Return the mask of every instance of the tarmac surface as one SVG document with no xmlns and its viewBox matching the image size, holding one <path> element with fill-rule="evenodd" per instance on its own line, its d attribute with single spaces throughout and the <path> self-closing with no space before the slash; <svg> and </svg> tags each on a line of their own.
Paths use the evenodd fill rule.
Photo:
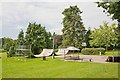
<svg viewBox="0 0 120 80">
<path fill-rule="evenodd" d="M 106 61 L 108 57 L 109 56 L 97 55 L 79 55 L 79 56 L 79 60 L 65 59 L 64 59 L 64 55 L 62 56 L 55 56 L 58 57 L 63 58 L 65 62 L 66 61 L 72 61 L 85 62 L 91 62 L 104 63 L 108 63 L 110 62 L 106 62 Z M 66 55 L 65 57 L 69 57 L 69 56 L 73 57 L 72 55 Z M 74 58 L 76 56 L 77 58 L 78 55 L 75 55 L 74 54 Z"/>
</svg>

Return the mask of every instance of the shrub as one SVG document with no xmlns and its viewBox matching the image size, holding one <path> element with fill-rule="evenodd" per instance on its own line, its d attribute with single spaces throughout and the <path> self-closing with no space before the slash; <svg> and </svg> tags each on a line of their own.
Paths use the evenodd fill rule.
<svg viewBox="0 0 120 80">
<path fill-rule="evenodd" d="M 6 52 L 6 50 L 2 49 L 0 49 L 0 53 Z"/>
<path fill-rule="evenodd" d="M 100 54 L 100 51 L 102 55 L 103 54 L 105 53 L 105 49 L 103 48 L 85 48 L 83 49 L 82 49 L 81 53 L 87 55 L 93 55 Z"/>
<path fill-rule="evenodd" d="M 14 46 L 11 46 L 7 55 L 9 57 L 13 57 L 11 56 L 15 55 L 16 50 Z"/>
</svg>

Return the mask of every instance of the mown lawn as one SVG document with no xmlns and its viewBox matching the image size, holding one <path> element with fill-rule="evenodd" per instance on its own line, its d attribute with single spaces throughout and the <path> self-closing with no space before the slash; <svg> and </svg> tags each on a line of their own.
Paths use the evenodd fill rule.
<svg viewBox="0 0 120 80">
<path fill-rule="evenodd" d="M 58 58 L 53 59 L 49 58 L 48 57 L 46 61 L 43 61 L 42 58 L 27 59 L 23 58 L 22 60 L 18 60 L 21 58 L 17 58 L 15 57 L 13 58 L 3 58 L 2 63 L 2 77 L 5 78 L 118 78 L 118 63 L 100 63 L 84 62 L 66 62 L 62 59 Z M 5 57 L 5 53 L 3 54 L 4 56 Z"/>
<path fill-rule="evenodd" d="M 2 63 L 0 59 L 0 79 L 2 76 Z"/>
<path fill-rule="evenodd" d="M 2 76 L 2 63 L 0 59 L 0 80 L 1 80 Z"/>
<path fill-rule="evenodd" d="M 119 55 L 120 55 L 120 50 L 114 50 L 116 51 L 110 50 L 108 51 L 107 52 L 106 50 L 105 55 L 116 55 L 114 56 Z"/>
</svg>

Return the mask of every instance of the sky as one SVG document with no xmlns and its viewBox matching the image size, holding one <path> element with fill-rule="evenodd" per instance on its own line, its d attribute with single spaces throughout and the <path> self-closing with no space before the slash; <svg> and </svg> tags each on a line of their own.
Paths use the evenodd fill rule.
<svg viewBox="0 0 120 80">
<path fill-rule="evenodd" d="M 69 8 L 69 6 L 73 6 L 77 5 L 81 11 L 83 11 L 82 15 L 81 13 L 82 21 L 83 23 L 85 28 L 88 29 L 90 27 L 92 29 L 97 28 L 100 26 L 98 25 L 103 25 L 103 22 L 106 21 L 110 23 L 111 24 L 117 21 L 112 21 L 111 16 L 108 16 L 104 13 L 102 8 L 98 8 L 96 3 L 92 2 L 73 2 L 75 1 L 67 2 L 61 2 L 58 0 L 58 2 L 51 1 L 46 1 L 36 2 L 31 0 L 31 2 L 25 1 L 27 2 L 21 1 L 22 2 L 17 2 L 11 1 L 11 2 L 6 0 L 6 2 L 2 2 L 0 5 L 0 27 L 1 25 L 0 29 L 0 37 L 9 37 L 15 39 L 17 39 L 18 34 L 21 29 L 23 29 L 24 32 L 26 32 L 27 27 L 30 21 L 31 23 L 35 22 L 39 24 L 40 24 L 45 27 L 47 31 L 52 33 L 55 32 L 57 34 L 62 34 L 62 31 L 61 31 L 63 27 L 62 22 L 63 17 L 62 12 L 63 12 L 65 8 Z"/>
</svg>

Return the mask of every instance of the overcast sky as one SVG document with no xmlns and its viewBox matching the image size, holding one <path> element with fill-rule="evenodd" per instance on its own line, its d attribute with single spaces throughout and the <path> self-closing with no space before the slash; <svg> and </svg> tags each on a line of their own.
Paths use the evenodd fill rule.
<svg viewBox="0 0 120 80">
<path fill-rule="evenodd" d="M 14 39 L 16 39 L 21 28 L 22 29 L 23 29 L 25 33 L 29 22 L 36 22 L 40 24 L 46 28 L 46 30 L 52 33 L 55 32 L 58 34 L 62 34 L 61 30 L 62 30 L 63 27 L 61 23 L 62 21 L 63 16 L 62 13 L 63 12 L 66 7 L 67 9 L 70 5 L 72 6 L 77 5 L 83 13 L 82 12 L 81 16 L 83 20 L 84 26 L 87 30 L 88 27 L 95 28 L 96 28 L 100 25 L 103 25 L 103 22 L 106 21 L 110 23 L 110 24 L 114 22 L 111 19 L 111 17 L 108 17 L 105 13 L 101 12 L 104 10 L 102 8 L 98 8 L 96 4 L 97 3 L 91 2 L 5 2 L 1 4 L 2 8 L 0 8 L 0 22 L 3 24 L 1 25 L 0 23 L 0 26 L 2 26 L 2 28 L 0 28 L 0 32 L 2 29 L 2 37 L 10 37 Z"/>
</svg>

